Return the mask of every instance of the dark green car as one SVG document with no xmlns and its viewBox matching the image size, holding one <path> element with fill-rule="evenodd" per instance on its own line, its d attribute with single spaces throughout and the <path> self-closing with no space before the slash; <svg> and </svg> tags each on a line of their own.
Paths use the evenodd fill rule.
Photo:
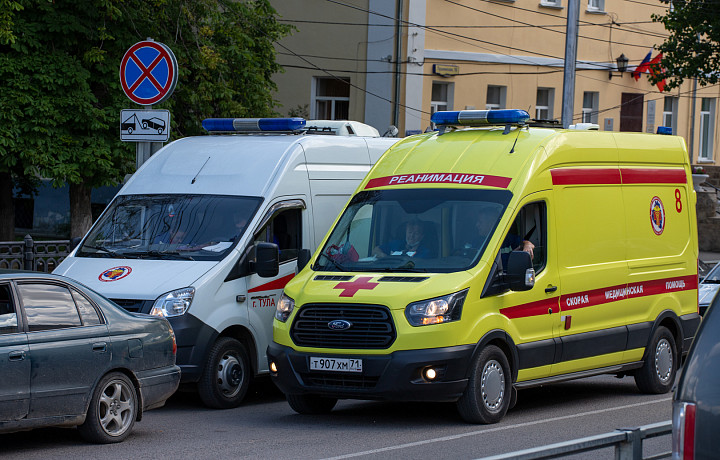
<svg viewBox="0 0 720 460">
<path fill-rule="evenodd" d="M 173 330 L 165 319 L 127 312 L 102 296 L 79 283 L 61 276 L 31 272 L 0 270 L 0 433 L 50 426 L 77 426 L 81 435 L 88 441 L 103 443 L 121 442 L 129 435 L 135 422 L 141 419 L 143 411 L 162 406 L 178 387 L 181 371 L 175 364 L 176 345 Z"/>
</svg>

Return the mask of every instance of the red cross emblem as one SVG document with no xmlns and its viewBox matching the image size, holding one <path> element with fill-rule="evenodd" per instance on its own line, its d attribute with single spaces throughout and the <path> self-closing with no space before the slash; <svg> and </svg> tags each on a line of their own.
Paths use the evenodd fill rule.
<svg viewBox="0 0 720 460">
<path fill-rule="evenodd" d="M 351 282 L 342 282 L 337 284 L 333 289 L 341 289 L 344 291 L 339 294 L 340 297 L 352 297 L 356 294 L 358 290 L 363 289 L 371 290 L 375 288 L 379 283 L 373 283 L 369 282 L 373 277 L 360 277 L 355 280 Z"/>
</svg>

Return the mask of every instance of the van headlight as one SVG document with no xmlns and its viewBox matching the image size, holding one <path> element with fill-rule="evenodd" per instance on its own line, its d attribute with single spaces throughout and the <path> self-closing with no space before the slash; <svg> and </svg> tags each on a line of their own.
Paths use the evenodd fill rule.
<svg viewBox="0 0 720 460">
<path fill-rule="evenodd" d="M 275 319 L 281 322 L 286 322 L 293 310 L 295 306 L 295 301 L 287 295 L 283 293 L 281 297 L 276 306 Z"/>
<path fill-rule="evenodd" d="M 412 326 L 420 326 L 455 321 L 460 319 L 464 301 L 467 295 L 468 289 L 444 296 L 412 303 L 407 306 L 405 312 L 406 318 Z"/>
<path fill-rule="evenodd" d="M 192 287 L 189 287 L 169 292 L 159 297 L 155 302 L 150 312 L 151 315 L 165 317 L 179 316 L 185 314 L 192 302 L 196 290 Z"/>
</svg>

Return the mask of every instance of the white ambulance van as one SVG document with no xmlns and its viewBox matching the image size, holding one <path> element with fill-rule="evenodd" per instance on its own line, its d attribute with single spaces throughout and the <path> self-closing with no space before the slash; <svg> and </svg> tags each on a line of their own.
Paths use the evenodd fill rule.
<svg viewBox="0 0 720 460">
<path fill-rule="evenodd" d="M 175 140 L 153 155 L 127 182 L 74 251 L 56 268 L 55 273 L 78 279 L 130 311 L 165 316 L 171 323 L 178 341 L 177 363 L 182 369 L 182 382 L 196 383 L 203 402 L 210 407 L 225 408 L 238 406 L 245 396 L 251 377 L 268 372 L 266 350 L 272 336 L 272 318 L 283 287 L 295 275 L 298 259 L 316 248 L 344 205 L 375 162 L 397 139 L 379 137 L 376 129 L 356 122 L 328 123 L 291 119 L 204 119 L 204 128 L 214 134 Z"/>
</svg>

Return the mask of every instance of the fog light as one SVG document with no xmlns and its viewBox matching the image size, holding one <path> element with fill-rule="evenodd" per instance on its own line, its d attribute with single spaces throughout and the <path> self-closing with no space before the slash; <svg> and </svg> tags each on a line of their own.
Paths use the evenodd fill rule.
<svg viewBox="0 0 720 460">
<path fill-rule="evenodd" d="M 427 380 L 431 381 L 435 379 L 437 377 L 437 373 L 435 369 L 433 368 L 429 368 L 425 370 L 424 375 L 426 379 Z"/>
<path fill-rule="evenodd" d="M 269 367 L 271 372 L 273 373 L 277 373 L 278 371 L 276 364 L 274 362 L 270 362 L 270 366 Z"/>
</svg>

